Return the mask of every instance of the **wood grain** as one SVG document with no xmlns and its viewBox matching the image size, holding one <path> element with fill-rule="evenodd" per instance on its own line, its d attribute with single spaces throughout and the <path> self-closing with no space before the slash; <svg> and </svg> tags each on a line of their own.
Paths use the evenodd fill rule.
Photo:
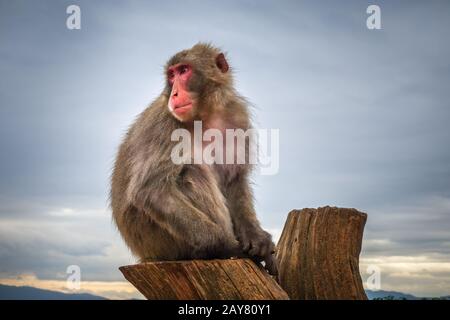
<svg viewBox="0 0 450 320">
<path fill-rule="evenodd" d="M 367 215 L 354 209 L 327 207 L 315 209 L 292 210 L 289 214 L 277 247 L 277 257 L 279 265 L 279 276 L 278 280 L 281 286 L 288 294 L 291 299 L 358 299 L 363 300 L 367 299 L 362 283 L 359 270 L 359 256 L 361 249 L 362 237 Z"/>
<path fill-rule="evenodd" d="M 181 261 L 150 262 L 120 267 L 120 270 L 128 281 L 134 285 L 147 299 L 158 300 L 226 300 L 230 299 L 243 300 L 277 300 L 289 299 L 286 293 L 266 271 L 255 265 L 250 259 L 227 259 L 225 260 L 203 260 Z"/>
</svg>

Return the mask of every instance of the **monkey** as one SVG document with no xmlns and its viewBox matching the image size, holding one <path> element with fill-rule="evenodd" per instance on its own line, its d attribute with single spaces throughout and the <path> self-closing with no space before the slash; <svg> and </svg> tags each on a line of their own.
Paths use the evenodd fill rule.
<svg viewBox="0 0 450 320">
<path fill-rule="evenodd" d="M 119 148 L 111 177 L 110 204 L 114 221 L 122 237 L 132 253 L 142 261 L 182 260 L 248 257 L 261 264 L 273 275 L 277 275 L 277 264 L 274 257 L 275 247 L 270 234 L 262 229 L 256 215 L 250 177 L 253 167 L 249 164 L 194 164 L 190 163 L 174 164 L 170 157 L 175 143 L 171 138 L 171 133 L 181 128 L 192 132 L 194 121 L 201 121 L 204 128 L 227 129 L 248 129 L 252 126 L 248 102 L 234 89 L 232 72 L 224 53 L 212 44 L 198 43 L 191 48 L 178 52 L 168 60 L 165 66 L 165 86 L 161 94 L 139 115 L 126 134 Z"/>
</svg>

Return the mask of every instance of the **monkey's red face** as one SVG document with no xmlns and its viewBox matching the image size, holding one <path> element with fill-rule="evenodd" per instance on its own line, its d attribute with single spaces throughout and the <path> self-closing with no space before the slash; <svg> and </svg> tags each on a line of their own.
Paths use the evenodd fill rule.
<svg viewBox="0 0 450 320">
<path fill-rule="evenodd" d="M 188 88 L 188 83 L 192 75 L 193 71 L 191 66 L 187 64 L 180 63 L 175 65 L 168 68 L 167 75 L 168 80 L 172 88 L 170 93 L 168 107 L 173 116 L 179 120 L 183 122 L 191 120 L 193 116 L 194 104 L 194 99 L 192 98 Z"/>
</svg>

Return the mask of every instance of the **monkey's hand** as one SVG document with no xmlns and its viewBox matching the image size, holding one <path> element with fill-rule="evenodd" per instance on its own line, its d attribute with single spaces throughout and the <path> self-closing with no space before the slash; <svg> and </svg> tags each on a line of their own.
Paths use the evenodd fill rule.
<svg viewBox="0 0 450 320">
<path fill-rule="evenodd" d="M 275 252 L 275 246 L 269 233 L 265 231 L 260 228 L 241 228 L 238 232 L 237 238 L 241 245 L 243 252 L 249 255 L 254 261 L 258 262 L 265 261 L 265 268 L 273 275 L 277 275 L 277 264 L 274 256 L 273 255 Z"/>
<path fill-rule="evenodd" d="M 264 262 L 265 264 L 264 266 L 267 271 L 272 275 L 274 276 L 278 276 L 278 268 L 277 261 L 273 253 L 264 258 Z"/>
</svg>

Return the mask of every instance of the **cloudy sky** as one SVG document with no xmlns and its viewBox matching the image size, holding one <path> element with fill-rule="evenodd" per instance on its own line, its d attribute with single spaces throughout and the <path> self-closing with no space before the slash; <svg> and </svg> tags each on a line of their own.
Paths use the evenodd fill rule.
<svg viewBox="0 0 450 320">
<path fill-rule="evenodd" d="M 38 1 L 0 1 L 0 283 L 23 284 L 65 290 L 66 268 L 70 265 L 81 266 L 83 290 L 115 298 L 140 297 L 123 279 L 117 267 L 134 261 L 113 225 L 108 207 L 108 180 L 117 147 L 127 127 L 163 87 L 163 65 L 169 56 L 200 41 L 210 41 L 224 49 L 235 72 L 237 90 L 253 103 L 258 127 L 280 129 L 280 171 L 275 176 L 255 176 L 255 192 L 258 213 L 264 227 L 278 237 L 290 209 L 328 205 L 357 208 L 370 214 L 365 231 L 361 264 L 362 278 L 368 278 L 367 267 L 374 264 L 381 272 L 381 289 L 402 291 L 423 296 L 450 295 L 450 42 L 450 2 L 443 1 L 338 1 L 226 1 Z M 367 30 L 368 4 L 378 4 L 381 9 L 382 30 Z M 68 30 L 66 9 L 72 3 L 81 7 L 81 30 Z"/>
</svg>

